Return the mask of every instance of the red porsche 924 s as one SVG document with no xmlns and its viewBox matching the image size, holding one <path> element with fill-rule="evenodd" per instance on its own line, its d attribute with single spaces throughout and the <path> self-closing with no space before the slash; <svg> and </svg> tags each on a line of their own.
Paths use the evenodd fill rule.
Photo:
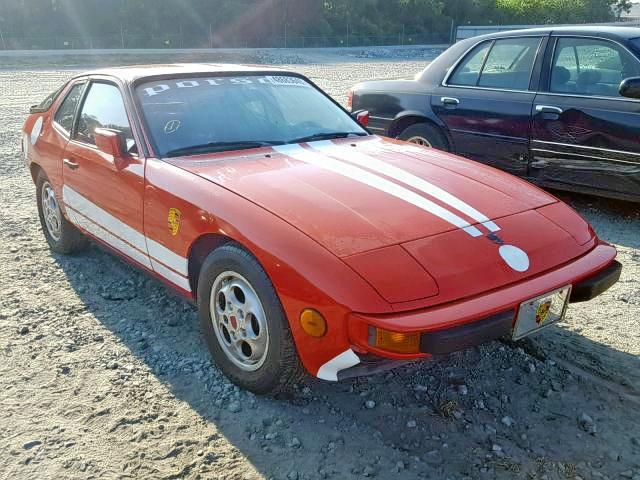
<svg viewBox="0 0 640 480">
<path fill-rule="evenodd" d="M 432 149 L 368 134 L 365 114 L 355 119 L 303 75 L 271 68 L 222 65 L 180 64 L 103 69 L 77 76 L 32 109 L 23 129 L 23 152 L 37 189 L 38 208 L 45 238 L 54 252 L 69 254 L 86 246 L 88 236 L 197 303 L 203 331 L 216 364 L 235 384 L 258 393 L 277 392 L 290 388 L 304 372 L 332 381 L 378 371 L 404 361 L 453 351 L 505 336 L 519 339 L 563 318 L 568 303 L 591 299 L 618 281 L 621 269 L 615 248 L 599 240 L 587 222 L 557 198 L 517 178 L 490 167 Z"/>
</svg>

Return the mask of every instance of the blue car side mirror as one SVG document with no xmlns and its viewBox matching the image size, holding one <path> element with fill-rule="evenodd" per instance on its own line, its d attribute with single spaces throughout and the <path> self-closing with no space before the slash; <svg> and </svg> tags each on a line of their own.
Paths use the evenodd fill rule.
<svg viewBox="0 0 640 480">
<path fill-rule="evenodd" d="M 625 97 L 640 99 L 640 77 L 632 77 L 626 79 L 621 82 L 619 89 L 619 94 Z"/>
</svg>

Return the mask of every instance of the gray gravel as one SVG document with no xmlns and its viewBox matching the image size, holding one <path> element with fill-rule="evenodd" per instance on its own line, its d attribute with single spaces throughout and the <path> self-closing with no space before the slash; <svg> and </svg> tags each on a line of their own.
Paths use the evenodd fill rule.
<svg viewBox="0 0 640 480">
<path fill-rule="evenodd" d="M 46 64 L 21 58 L 22 65 L 0 69 L 0 246 L 0 478 L 162 478 L 299 479 L 404 478 L 473 479 L 479 478 L 564 479 L 637 478 L 640 474 L 640 217 L 637 206 L 579 196 L 566 197 L 594 226 L 604 240 L 617 244 L 625 270 L 619 284 L 593 302 L 573 306 L 564 323 L 520 344 L 495 343 L 366 378 L 334 384 L 311 380 L 288 399 L 260 398 L 232 386 L 211 363 L 201 338 L 194 307 L 171 295 L 161 284 L 96 247 L 76 257 L 63 257 L 49 253 L 36 218 L 35 190 L 19 156 L 19 131 L 29 105 L 38 102 L 72 73 L 69 63 L 86 64 L 87 58 L 57 57 Z M 368 78 L 410 77 L 427 64 L 421 57 L 417 60 L 294 65 L 343 102 L 349 85 Z M 278 50 L 268 54 L 282 61 Z"/>
</svg>

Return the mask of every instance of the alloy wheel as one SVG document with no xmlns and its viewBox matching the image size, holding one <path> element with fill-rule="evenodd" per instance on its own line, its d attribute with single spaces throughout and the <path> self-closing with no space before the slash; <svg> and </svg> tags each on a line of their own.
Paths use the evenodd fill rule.
<svg viewBox="0 0 640 480">
<path fill-rule="evenodd" d="M 211 319 L 217 339 L 225 354 L 236 366 L 246 371 L 255 371 L 263 365 L 267 355 L 269 340 L 268 326 L 263 306 L 257 294 L 251 285 L 242 275 L 232 271 L 226 271 L 217 276 L 212 287 L 210 299 L 210 309 Z"/>
<path fill-rule="evenodd" d="M 59 241 L 61 237 L 62 223 L 62 214 L 54 191 L 49 182 L 45 181 L 42 186 L 41 199 L 42 212 L 45 225 L 49 234 L 55 241 Z"/>
</svg>

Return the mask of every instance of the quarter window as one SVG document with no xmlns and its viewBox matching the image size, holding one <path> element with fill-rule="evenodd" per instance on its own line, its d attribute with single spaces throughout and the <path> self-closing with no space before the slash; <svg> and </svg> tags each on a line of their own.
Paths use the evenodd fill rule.
<svg viewBox="0 0 640 480">
<path fill-rule="evenodd" d="M 475 51 L 470 53 L 469 59 L 464 61 L 455 71 L 449 83 L 453 85 L 474 86 L 512 90 L 528 90 L 533 67 L 541 38 L 537 37 L 505 38 L 477 47 Z"/>
<path fill-rule="evenodd" d="M 465 86 L 473 86 L 477 85 L 480 73 L 491 44 L 488 42 L 478 45 L 460 64 L 449 80 L 449 84 Z"/>
<path fill-rule="evenodd" d="M 77 84 L 73 86 L 65 98 L 56 112 L 54 118 L 55 123 L 57 124 L 69 134 L 71 132 L 76 108 L 81 97 L 84 86 L 84 83 L 80 84 Z"/>
<path fill-rule="evenodd" d="M 132 151 L 134 144 L 133 134 L 130 126 L 122 96 L 119 89 L 114 85 L 106 83 L 97 83 L 92 83 L 86 97 L 81 110 L 76 136 L 77 139 L 83 142 L 95 145 L 95 128 L 101 128 L 112 129 L 123 133 L 126 139 L 128 151 Z"/>
<path fill-rule="evenodd" d="M 35 107 L 36 109 L 40 111 L 44 111 L 48 110 L 62 90 L 64 89 L 64 84 L 63 86 L 59 88 L 55 91 L 50 94 L 39 104 Z"/>
<path fill-rule="evenodd" d="M 575 94 L 616 97 L 620 96 L 618 90 L 621 81 L 629 77 L 640 76 L 640 66 L 638 60 L 622 47 L 612 42 L 602 40 L 583 38 L 559 38 L 556 45 L 553 64 L 551 72 L 550 91 L 558 93 L 571 93 Z"/>
</svg>

